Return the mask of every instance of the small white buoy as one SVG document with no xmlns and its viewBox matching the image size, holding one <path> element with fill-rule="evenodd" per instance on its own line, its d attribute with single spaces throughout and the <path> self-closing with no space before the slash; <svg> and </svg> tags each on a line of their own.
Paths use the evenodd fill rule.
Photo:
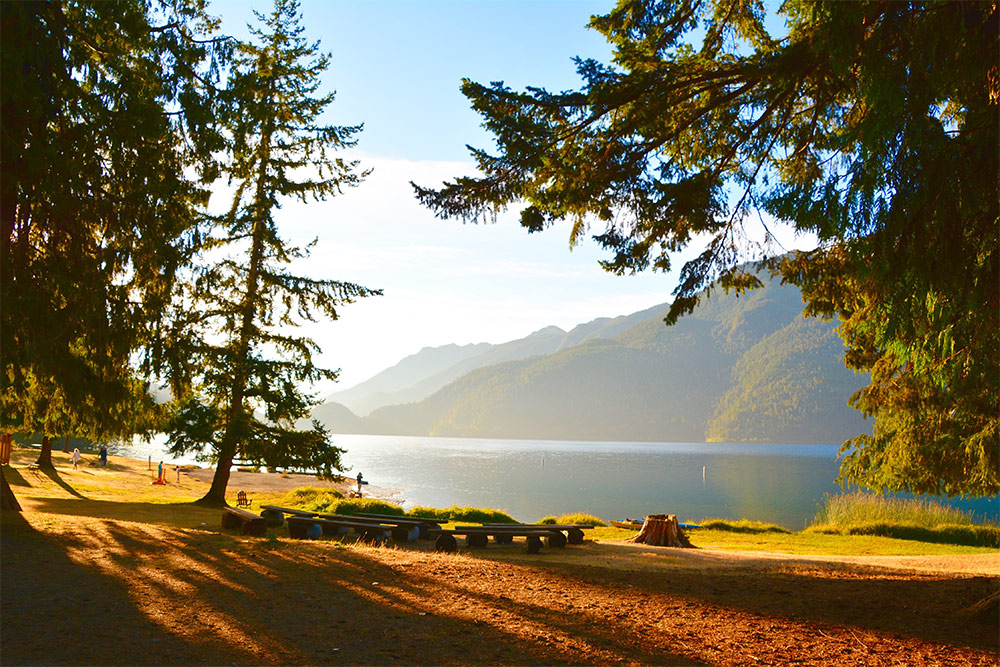
<svg viewBox="0 0 1000 667">
<path fill-rule="evenodd" d="M 706 470 L 707 466 L 703 466 L 703 484 L 705 483 L 706 479 Z"/>
</svg>

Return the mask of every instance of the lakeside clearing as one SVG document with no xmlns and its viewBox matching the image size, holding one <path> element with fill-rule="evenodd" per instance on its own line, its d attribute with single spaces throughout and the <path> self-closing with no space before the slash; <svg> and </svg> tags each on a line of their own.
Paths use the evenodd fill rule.
<svg viewBox="0 0 1000 667">
<path fill-rule="evenodd" d="M 74 471 L 66 453 L 54 452 L 55 474 L 27 468 L 38 452 L 16 449 L 13 464 L 4 471 L 25 512 L 4 514 L 0 541 L 4 664 L 496 664 L 779 664 L 799 661 L 814 664 L 1000 664 L 996 608 L 978 609 L 974 605 L 998 588 L 1000 557 L 996 550 L 857 536 L 814 536 L 828 541 L 793 555 L 780 536 L 699 531 L 691 534 L 697 550 L 666 549 L 625 543 L 629 532 L 597 529 L 585 545 L 529 555 L 516 545 L 438 555 L 427 545 L 379 548 L 329 541 L 292 542 L 282 527 L 265 538 L 248 538 L 219 528 L 221 511 L 189 505 L 209 487 L 199 474 L 182 473 L 179 484 L 170 465 L 168 486 L 153 486 L 146 461 L 114 458 L 107 469 L 92 465 L 89 455 Z M 257 507 L 297 486 L 320 486 L 314 478 L 237 472 L 229 491 L 248 490 Z M 330 485 L 346 492 L 353 482 Z M 283 488 L 253 487 L 254 481 Z"/>
</svg>

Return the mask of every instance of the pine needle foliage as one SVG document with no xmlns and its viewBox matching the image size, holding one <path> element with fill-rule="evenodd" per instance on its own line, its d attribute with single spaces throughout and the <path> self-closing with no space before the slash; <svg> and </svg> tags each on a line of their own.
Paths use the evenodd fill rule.
<svg viewBox="0 0 1000 667">
<path fill-rule="evenodd" d="M 671 269 L 673 254 L 706 237 L 707 249 L 683 266 L 667 323 L 689 312 L 713 286 L 740 291 L 761 286 L 745 262 L 761 259 L 804 292 L 807 314 L 841 319 L 848 367 L 871 373 L 871 385 L 855 394 L 852 405 L 875 419 L 875 432 L 845 442 L 842 480 L 869 487 L 918 493 L 992 495 L 1000 492 L 1000 179 L 998 145 L 1000 90 L 1000 10 L 995 2 L 964 3 L 788 0 L 776 8 L 758 0 L 621 0 L 611 12 L 590 22 L 614 47 L 614 64 L 577 60 L 582 89 L 554 93 L 537 87 L 518 92 L 497 81 L 488 86 L 465 79 L 462 90 L 495 138 L 498 151 L 472 150 L 480 175 L 459 178 L 436 189 L 413 185 L 418 199 L 441 217 L 492 222 L 503 209 L 519 207 L 521 224 L 531 233 L 567 220 L 573 244 L 596 226 L 595 240 L 610 253 L 602 266 L 615 274 Z M 821 245 L 811 253 L 784 253 L 767 232 L 764 243 L 750 241 L 748 226 L 767 228 L 763 212 L 818 237 Z M 769 32 L 768 11 L 785 21 L 781 35 Z"/>
<path fill-rule="evenodd" d="M 2 2 L 2 45 L 0 101 L 3 115 L 0 255 L 0 347 L 3 426 L 46 435 L 77 435 L 92 438 L 126 437 L 140 429 L 149 407 L 144 364 L 162 353 L 165 340 L 157 335 L 157 324 L 165 314 L 178 270 L 187 264 L 199 208 L 208 199 L 202 178 L 211 176 L 215 167 L 212 154 L 220 145 L 212 114 L 218 70 L 228 57 L 229 41 L 214 36 L 218 24 L 205 14 L 204 2 L 67 0 L 63 2 Z"/>
<path fill-rule="evenodd" d="M 310 249 L 294 247 L 280 236 L 275 214 L 284 200 L 319 201 L 360 183 L 367 172 L 333 154 L 354 145 L 359 126 L 322 125 L 320 118 L 334 99 L 333 93 L 320 94 L 320 74 L 329 67 L 329 57 L 305 40 L 297 1 L 276 0 L 272 14 L 256 14 L 260 27 L 251 28 L 253 40 L 238 45 L 225 92 L 227 159 L 223 170 L 234 193 L 226 214 L 213 218 L 200 240 L 197 267 L 177 299 L 171 336 L 182 343 L 166 368 L 178 401 L 169 425 L 173 453 L 200 451 L 216 462 L 216 474 L 203 503 L 222 504 L 233 460 L 293 470 L 310 470 L 331 478 L 340 467 L 342 450 L 332 445 L 328 432 L 315 420 L 310 428 L 298 427 L 316 401 L 302 389 L 319 380 L 335 379 L 337 373 L 314 365 L 317 344 L 293 330 L 299 323 L 338 318 L 338 307 L 379 292 L 348 282 L 297 275 L 289 270 L 291 262 L 307 257 Z"/>
</svg>

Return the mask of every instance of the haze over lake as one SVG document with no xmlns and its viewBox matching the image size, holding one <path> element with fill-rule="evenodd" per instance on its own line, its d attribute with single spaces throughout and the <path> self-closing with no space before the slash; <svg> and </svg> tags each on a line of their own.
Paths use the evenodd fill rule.
<svg viewBox="0 0 1000 667">
<path fill-rule="evenodd" d="M 337 435 L 334 443 L 348 451 L 342 459 L 353 475 L 359 472 L 374 486 L 396 490 L 406 509 L 418 506 L 449 507 L 453 505 L 502 508 L 520 521 L 533 522 L 547 515 L 584 511 L 608 520 L 655 513 L 674 513 L 683 520 L 694 521 L 709 517 L 746 518 L 779 524 L 795 531 L 803 528 L 814 516 L 825 495 L 843 491 L 835 482 L 839 468 L 836 445 L 783 445 L 761 444 L 594 442 L 416 437 L 405 436 Z M 997 497 L 982 499 L 951 500 L 947 503 L 997 521 L 1000 515 Z M 127 455 L 158 458 L 163 450 L 162 442 L 118 451 Z"/>
</svg>

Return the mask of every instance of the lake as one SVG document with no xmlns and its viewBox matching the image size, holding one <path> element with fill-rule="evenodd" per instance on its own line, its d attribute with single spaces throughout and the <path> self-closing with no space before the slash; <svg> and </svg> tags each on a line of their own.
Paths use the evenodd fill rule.
<svg viewBox="0 0 1000 667">
<path fill-rule="evenodd" d="M 687 443 L 579 442 L 355 435 L 337 435 L 334 444 L 348 451 L 342 459 L 353 475 L 359 472 L 374 486 L 396 490 L 407 508 L 419 505 L 439 507 L 458 505 L 502 509 L 521 521 L 532 522 L 546 516 L 580 511 L 590 513 L 607 520 L 657 513 L 676 513 L 682 521 L 696 521 L 707 517 L 746 518 L 775 523 L 794 530 L 802 529 L 814 516 L 825 495 L 843 491 L 835 482 L 839 468 L 836 445 L 792 445 Z M 942 501 L 993 520 L 1000 518 L 998 498 Z M 163 441 L 121 449 L 121 454 L 156 460 L 162 457 Z"/>
</svg>

